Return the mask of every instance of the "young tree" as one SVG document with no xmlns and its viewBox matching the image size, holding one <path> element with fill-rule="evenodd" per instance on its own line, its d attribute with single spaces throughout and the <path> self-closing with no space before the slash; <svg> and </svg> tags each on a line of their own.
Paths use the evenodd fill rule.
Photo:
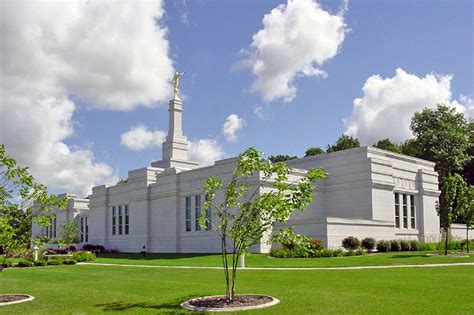
<svg viewBox="0 0 474 315">
<path fill-rule="evenodd" d="M 33 223 L 43 226 L 49 226 L 49 216 L 51 207 L 55 206 L 64 207 L 66 201 L 58 199 L 55 195 L 49 195 L 46 186 L 36 183 L 31 175 L 29 175 L 27 167 L 20 167 L 14 159 L 6 155 L 5 145 L 0 144 L 0 244 L 3 248 L 3 258 L 2 267 L 5 262 L 6 257 L 12 254 L 19 254 L 24 252 L 28 249 L 32 242 L 31 228 Z"/>
<path fill-rule="evenodd" d="M 295 159 L 299 158 L 296 156 L 282 155 L 278 155 L 274 156 L 273 155 L 269 157 L 269 160 L 273 163 L 281 162 L 289 160 Z"/>
<path fill-rule="evenodd" d="M 346 135 L 342 134 L 333 146 L 328 145 L 326 151 L 327 153 L 345 150 L 348 149 L 360 147 L 360 143 L 358 139 L 351 136 Z"/>
<path fill-rule="evenodd" d="M 444 182 L 441 189 L 441 196 L 443 196 L 443 207 L 441 204 L 441 197 L 439 202 L 437 205 L 437 211 L 440 218 L 441 227 L 443 228 L 445 237 L 445 255 L 447 255 L 449 233 L 449 229 L 451 225 L 457 217 L 465 213 L 466 209 L 470 204 L 468 188 L 463 178 L 458 173 L 453 175 L 449 175 L 444 178 Z"/>
<path fill-rule="evenodd" d="M 234 299 L 237 267 L 239 259 L 251 246 L 260 242 L 265 234 L 270 232 L 275 223 L 285 223 L 295 210 L 304 210 L 310 203 L 314 195 L 314 184 L 316 180 L 326 178 L 326 173 L 320 168 L 311 170 L 303 177 L 296 181 L 290 182 L 291 169 L 284 163 L 271 163 L 263 158 L 263 153 L 252 147 L 239 155 L 236 168 L 227 182 L 212 175 L 206 182 L 204 188 L 206 199 L 203 207 L 206 211 L 202 213 L 201 222 L 202 229 L 206 227 L 206 212 L 211 209 L 218 219 L 213 226 L 214 230 L 219 233 L 221 240 L 222 263 L 224 268 L 226 287 L 226 296 L 228 303 L 232 303 Z"/>
<path fill-rule="evenodd" d="M 457 193 L 458 189 L 456 185 L 461 185 L 462 177 L 451 176 L 456 172 L 459 172 L 471 158 L 468 153 L 470 145 L 468 128 L 468 124 L 462 113 L 457 113 L 455 109 L 441 104 L 434 108 L 427 108 L 420 112 L 415 113 L 412 119 L 410 127 L 415 137 L 415 143 L 421 149 L 423 158 L 435 162 L 435 169 L 439 175 L 439 185 L 441 192 L 439 199 L 438 210 L 440 217 L 440 223 L 447 237 L 448 229 L 452 222 L 454 213 L 452 212 L 459 208 L 452 204 L 450 198 L 453 198 L 453 193 Z M 447 238 L 445 244 L 445 254 L 447 254 Z"/>
<path fill-rule="evenodd" d="M 469 253 L 469 231 L 474 225 L 474 185 L 469 185 L 468 190 L 467 188 L 466 205 L 462 214 L 462 219 L 464 223 L 466 226 L 466 241 L 467 253 Z"/>
<path fill-rule="evenodd" d="M 77 221 L 73 220 L 68 220 L 63 223 L 60 228 L 60 237 L 58 241 L 58 245 L 63 248 L 70 248 L 72 244 L 78 242 L 78 240 L 80 236 L 80 231 L 79 226 Z"/>
<path fill-rule="evenodd" d="M 397 153 L 402 153 L 399 145 L 396 144 L 390 141 L 390 139 L 386 138 L 380 140 L 372 146 L 374 147 L 385 150 Z"/>
<path fill-rule="evenodd" d="M 305 157 L 310 156 L 320 155 L 325 153 L 324 150 L 319 147 L 311 147 L 307 149 L 305 153 Z"/>
</svg>

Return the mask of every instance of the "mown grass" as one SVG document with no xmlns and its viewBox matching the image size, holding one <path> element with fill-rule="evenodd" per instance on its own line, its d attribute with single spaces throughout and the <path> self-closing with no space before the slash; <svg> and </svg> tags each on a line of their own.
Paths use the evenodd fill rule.
<svg viewBox="0 0 474 315">
<path fill-rule="evenodd" d="M 372 314 L 474 314 L 474 301 L 471 296 L 474 289 L 474 266 L 456 267 L 353 270 L 302 270 L 298 271 L 254 270 L 241 270 L 238 274 L 237 291 L 241 293 L 254 293 L 269 294 L 280 299 L 281 303 L 270 308 L 244 313 L 249 314 L 322 314 L 333 313 Z M 26 293 L 37 297 L 34 301 L 22 304 L 0 307 L 0 314 L 75 314 L 120 313 L 124 314 L 163 313 L 172 314 L 185 312 L 178 307 L 182 301 L 194 297 L 224 293 L 223 272 L 220 270 L 131 268 L 107 266 L 77 265 L 75 266 L 41 267 L 20 269 L 8 269 L 0 274 L 0 293 Z"/>
<path fill-rule="evenodd" d="M 417 264 L 447 263 L 470 262 L 474 262 L 474 254 L 467 255 L 467 254 L 456 252 L 447 256 L 438 253 L 428 252 L 402 252 L 398 253 L 382 253 L 369 255 L 345 257 L 325 258 L 272 258 L 264 254 L 251 254 L 245 257 L 245 265 L 248 267 L 336 267 L 390 265 Z M 189 266 L 221 266 L 221 258 L 220 254 L 148 254 L 147 259 L 143 259 L 141 254 L 128 253 L 121 253 L 117 254 L 103 254 L 99 256 L 95 262 L 102 263 L 131 264 L 146 265 Z"/>
</svg>

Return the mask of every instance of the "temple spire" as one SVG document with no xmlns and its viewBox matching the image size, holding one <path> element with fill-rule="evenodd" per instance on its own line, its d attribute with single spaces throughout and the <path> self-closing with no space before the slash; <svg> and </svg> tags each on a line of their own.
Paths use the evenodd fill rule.
<svg viewBox="0 0 474 315">
<path fill-rule="evenodd" d="M 169 102 L 169 131 L 165 141 L 162 146 L 162 160 L 158 161 L 152 162 L 152 167 L 169 168 L 174 167 L 184 169 L 191 169 L 197 167 L 198 163 L 196 162 L 188 161 L 188 143 L 186 138 L 183 134 L 182 125 L 182 111 L 183 113 L 182 101 L 179 97 L 178 93 L 179 79 L 185 72 L 176 72 L 173 78 L 173 91 L 174 93 L 173 98 Z"/>
</svg>

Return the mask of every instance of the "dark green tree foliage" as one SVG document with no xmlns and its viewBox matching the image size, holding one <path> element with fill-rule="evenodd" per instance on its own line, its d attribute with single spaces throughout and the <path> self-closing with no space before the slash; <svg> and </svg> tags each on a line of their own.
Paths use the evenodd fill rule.
<svg viewBox="0 0 474 315">
<path fill-rule="evenodd" d="M 468 150 L 468 154 L 470 158 L 470 160 L 465 164 L 464 168 L 461 172 L 462 175 L 465 179 L 469 185 L 474 185 L 474 120 L 471 120 L 468 125 L 469 141 L 470 139 L 470 146 Z"/>
<path fill-rule="evenodd" d="M 314 183 L 319 179 L 325 178 L 326 174 L 321 168 L 309 170 L 307 174 L 296 181 L 288 179 L 292 171 L 285 163 L 270 163 L 263 158 L 263 153 L 252 147 L 239 155 L 236 167 L 230 178 L 221 179 L 212 175 L 206 182 L 204 188 L 206 199 L 203 207 L 205 211 L 201 215 L 200 224 L 204 229 L 208 223 L 205 213 L 211 209 L 216 219 L 212 225 L 213 229 L 218 233 L 221 239 L 221 249 L 226 285 L 226 299 L 231 303 L 234 299 L 237 268 L 240 256 L 247 252 L 251 246 L 260 242 L 264 234 L 272 230 L 275 224 L 286 222 L 295 210 L 304 210 L 312 200 L 314 193 Z M 255 178 L 259 179 L 255 185 Z"/>
<path fill-rule="evenodd" d="M 466 204 L 462 211 L 461 216 L 462 221 L 466 226 L 466 241 L 467 251 L 469 254 L 469 229 L 471 229 L 474 225 L 474 185 L 469 185 L 469 186 L 466 191 Z"/>
<path fill-rule="evenodd" d="M 4 260 L 10 254 L 20 254 L 25 252 L 30 246 L 33 240 L 31 232 L 32 224 L 37 224 L 41 226 L 46 226 L 50 224 L 49 222 L 51 211 L 51 207 L 55 206 L 62 207 L 66 206 L 66 200 L 60 200 L 54 195 L 49 195 L 46 186 L 36 183 L 33 178 L 28 172 L 28 168 L 19 166 L 14 159 L 6 155 L 6 150 L 4 145 L 0 143 L 0 244 L 3 248 L 4 254 Z"/>
<path fill-rule="evenodd" d="M 419 146 L 423 153 L 423 158 L 432 161 L 436 163 L 436 170 L 439 174 L 441 179 L 454 172 L 462 170 L 464 166 L 470 159 L 468 152 L 471 144 L 469 139 L 468 124 L 462 113 L 457 113 L 454 108 L 443 105 L 439 105 L 435 108 L 427 108 L 420 112 L 415 113 L 411 122 L 411 129 L 415 138 L 415 142 Z"/>
<path fill-rule="evenodd" d="M 407 139 L 406 141 L 401 144 L 399 146 L 401 153 L 410 156 L 418 158 L 422 158 L 423 156 L 423 151 L 414 139 Z"/>
<path fill-rule="evenodd" d="M 289 160 L 296 159 L 299 157 L 295 156 L 283 155 L 279 155 L 273 156 L 273 155 L 269 157 L 269 160 L 273 163 L 283 162 Z"/>
<path fill-rule="evenodd" d="M 341 137 L 337 140 L 335 144 L 331 146 L 329 144 L 327 147 L 327 153 L 328 153 L 345 150 L 348 149 L 360 147 L 360 143 L 358 139 L 351 136 L 345 135 L 341 135 Z"/>
<path fill-rule="evenodd" d="M 310 156 L 320 155 L 325 153 L 324 150 L 319 147 L 311 147 L 307 149 L 305 153 L 305 157 Z"/>
<path fill-rule="evenodd" d="M 373 146 L 377 148 L 393 152 L 398 153 L 402 153 L 400 146 L 390 141 L 391 140 L 387 138 L 379 140 L 377 143 L 376 142 Z"/>
</svg>

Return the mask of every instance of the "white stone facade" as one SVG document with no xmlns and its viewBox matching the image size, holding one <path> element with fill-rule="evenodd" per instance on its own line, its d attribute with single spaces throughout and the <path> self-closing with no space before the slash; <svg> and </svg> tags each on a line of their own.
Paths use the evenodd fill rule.
<svg viewBox="0 0 474 315">
<path fill-rule="evenodd" d="M 438 217 L 434 208 L 439 195 L 437 174 L 431 162 L 370 147 L 362 147 L 343 151 L 292 160 L 287 162 L 293 169 L 292 180 L 296 180 L 312 168 L 322 166 L 329 174 L 327 178 L 317 183 L 316 190 L 317 196 L 305 211 L 295 213 L 288 222 L 297 232 L 323 240 L 328 248 L 340 247 L 342 239 L 351 235 L 359 238 L 370 237 L 377 239 L 417 239 L 423 241 L 438 241 L 440 234 Z M 91 195 L 85 200 L 70 195 L 70 207 L 75 209 L 66 211 L 68 218 L 88 216 L 88 244 L 99 244 L 125 252 L 140 252 L 145 245 L 148 252 L 181 253 L 208 253 L 220 251 L 220 241 L 217 233 L 211 230 L 200 229 L 198 223 L 203 201 L 203 184 L 212 174 L 224 180 L 230 177 L 235 167 L 236 158 L 222 160 L 209 167 L 198 167 L 197 162 L 187 161 L 187 142 L 182 132 L 182 101 L 176 97 L 169 103 L 170 129 L 163 147 L 163 160 L 153 162 L 150 166 L 128 172 L 127 182 L 111 186 L 95 186 Z M 253 248 L 253 252 L 268 252 L 271 246 L 264 241 Z M 256 187 L 261 179 L 261 174 L 255 174 L 248 184 Z M 215 220 L 214 215 L 210 213 L 211 220 Z M 58 220 L 63 217 L 60 210 Z"/>
</svg>

